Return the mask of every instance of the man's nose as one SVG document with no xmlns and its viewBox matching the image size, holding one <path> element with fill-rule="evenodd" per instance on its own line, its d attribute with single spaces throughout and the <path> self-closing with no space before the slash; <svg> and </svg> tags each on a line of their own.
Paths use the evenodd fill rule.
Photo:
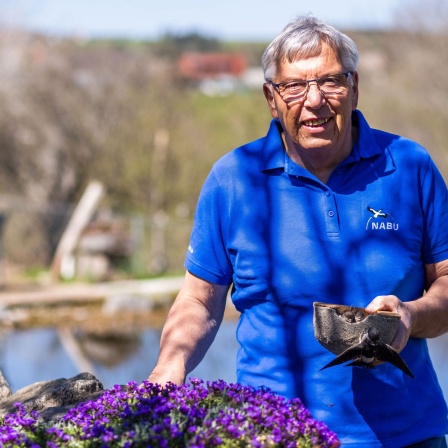
<svg viewBox="0 0 448 448">
<path fill-rule="evenodd" d="M 321 106 L 325 98 L 316 81 L 309 81 L 308 84 L 308 88 L 306 94 L 305 104 L 309 107 L 313 108 L 317 108 Z"/>
</svg>

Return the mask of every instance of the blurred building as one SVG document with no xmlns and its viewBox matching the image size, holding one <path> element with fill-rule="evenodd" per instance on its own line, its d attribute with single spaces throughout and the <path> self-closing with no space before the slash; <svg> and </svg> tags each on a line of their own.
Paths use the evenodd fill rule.
<svg viewBox="0 0 448 448">
<path fill-rule="evenodd" d="M 178 71 L 180 76 L 186 79 L 200 81 L 219 78 L 225 76 L 229 76 L 237 78 L 241 77 L 247 68 L 247 61 L 244 55 L 237 53 L 208 53 L 186 52 L 180 58 L 178 62 Z"/>
<path fill-rule="evenodd" d="M 184 52 L 178 60 L 177 68 L 179 77 L 184 81 L 189 84 L 196 87 L 204 93 L 208 95 L 225 95 L 242 88 L 253 88 L 253 85 L 246 84 L 248 72 L 253 73 L 254 68 L 249 68 L 246 56 L 240 53 L 220 53 L 214 52 L 210 53 L 190 52 Z M 262 81 L 258 86 L 262 86 Z"/>
</svg>

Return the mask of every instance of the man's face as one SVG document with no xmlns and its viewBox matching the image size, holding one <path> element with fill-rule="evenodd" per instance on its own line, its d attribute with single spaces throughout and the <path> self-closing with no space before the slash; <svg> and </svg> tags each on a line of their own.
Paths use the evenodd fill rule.
<svg viewBox="0 0 448 448">
<path fill-rule="evenodd" d="M 299 101 L 288 103 L 283 101 L 278 91 L 268 84 L 264 84 L 264 93 L 268 102 L 272 117 L 280 119 L 286 134 L 287 141 L 293 143 L 297 150 L 305 150 L 322 149 L 329 150 L 334 155 L 348 150 L 352 146 L 351 135 L 351 113 L 357 107 L 358 97 L 358 78 L 355 72 L 352 84 L 349 78 L 348 86 L 344 94 L 323 96 L 315 82 L 311 83 L 306 97 Z M 324 44 L 320 55 L 296 61 L 291 63 L 287 62 L 280 66 L 273 82 L 280 83 L 296 80 L 308 80 L 326 75 L 340 73 L 344 71 L 333 50 Z"/>
</svg>

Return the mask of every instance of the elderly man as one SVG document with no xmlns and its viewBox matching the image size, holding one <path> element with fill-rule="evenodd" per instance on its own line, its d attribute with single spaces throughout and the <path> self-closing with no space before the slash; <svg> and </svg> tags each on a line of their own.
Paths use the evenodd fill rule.
<svg viewBox="0 0 448 448">
<path fill-rule="evenodd" d="M 370 128 L 358 108 L 357 48 L 350 38 L 309 15 L 292 21 L 263 53 L 265 81 L 263 89 L 273 119 L 266 137 L 233 150 L 214 165 L 201 192 L 185 264 L 187 272 L 184 284 L 170 312 L 162 335 L 159 361 L 148 379 L 153 382 L 183 382 L 187 374 L 199 363 L 212 342 L 222 319 L 228 290 L 232 284 L 232 301 L 241 313 L 238 329 L 237 379 L 240 383 L 268 387 L 285 397 L 299 397 L 314 415 L 337 433 L 346 447 L 444 447 L 448 411 L 427 350 L 426 338 L 439 336 L 448 330 L 448 196 L 445 182 L 425 149 L 408 139 Z M 401 324 L 391 344 L 410 368 L 414 378 L 389 363 L 376 362 L 376 368 L 338 366 L 321 370 L 335 357 L 315 340 L 313 329 L 313 301 L 365 307 L 370 311 L 387 310 L 401 314 Z"/>
</svg>

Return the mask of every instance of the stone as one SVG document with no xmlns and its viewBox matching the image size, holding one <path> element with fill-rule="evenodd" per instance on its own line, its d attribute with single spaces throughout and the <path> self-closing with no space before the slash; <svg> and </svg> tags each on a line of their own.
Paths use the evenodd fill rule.
<svg viewBox="0 0 448 448">
<path fill-rule="evenodd" d="M 64 378 L 53 380 L 34 383 L 8 395 L 4 393 L 6 389 L 4 385 L 2 390 L 0 383 L 0 396 L 3 391 L 3 394 L 0 403 L 0 416 L 17 412 L 14 403 L 19 402 L 23 404 L 27 412 L 37 411 L 41 419 L 45 421 L 56 420 L 61 418 L 72 408 L 80 403 L 96 399 L 100 397 L 104 391 L 102 383 L 93 375 L 87 372 L 83 372 L 78 375 L 68 379 Z"/>
<path fill-rule="evenodd" d="M 12 395 L 12 392 L 8 383 L 4 377 L 2 372 L 0 370 L 0 402 L 1 402 L 8 397 Z"/>
</svg>

